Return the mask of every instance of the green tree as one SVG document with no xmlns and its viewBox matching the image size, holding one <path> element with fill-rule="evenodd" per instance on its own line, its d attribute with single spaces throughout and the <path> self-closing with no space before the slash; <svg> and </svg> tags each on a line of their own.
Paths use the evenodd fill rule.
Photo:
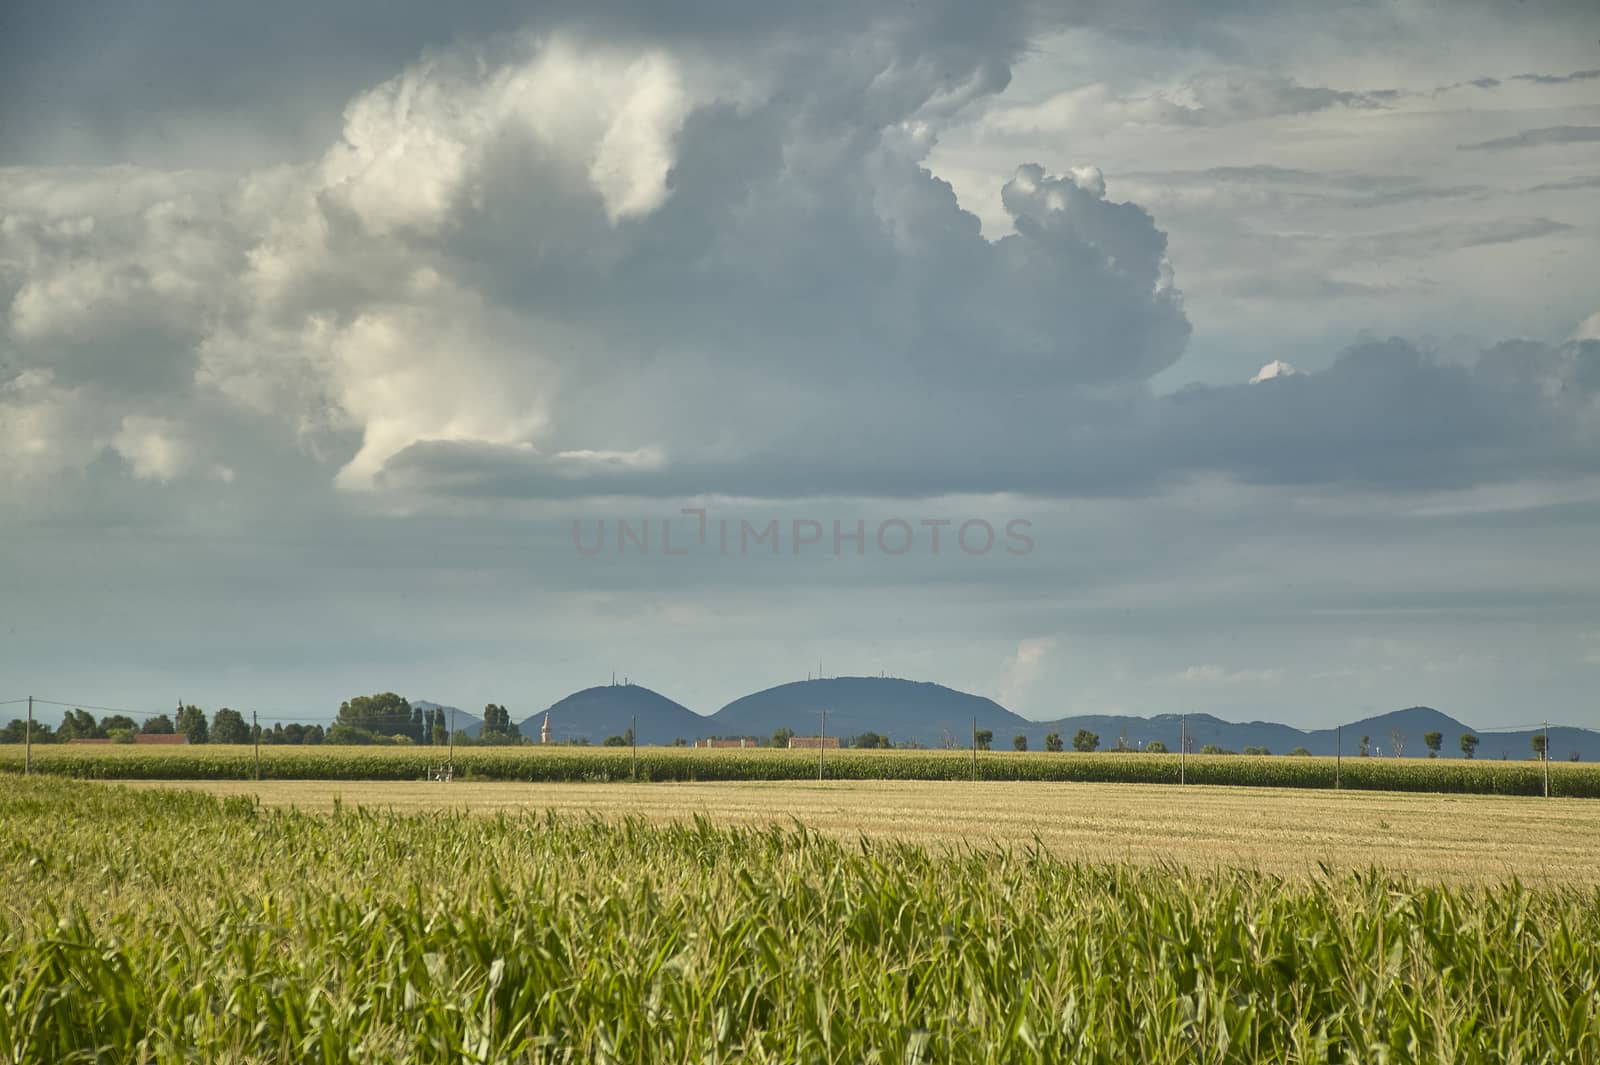
<svg viewBox="0 0 1600 1065">
<path fill-rule="evenodd" d="M 993 739 L 993 731 L 989 729 L 975 730 L 974 737 L 976 745 L 980 750 L 989 750 Z"/>
<path fill-rule="evenodd" d="M 372 732 L 349 725 L 336 722 L 326 731 L 325 742 L 332 745 L 371 745 L 376 738 Z"/>
<path fill-rule="evenodd" d="M 359 696 L 342 703 L 335 724 L 365 731 L 377 736 L 408 735 L 413 713 L 412 707 L 406 699 L 393 692 L 385 692 L 367 696 Z"/>
<path fill-rule="evenodd" d="M 126 731 L 136 733 L 139 727 L 137 722 L 132 718 L 123 714 L 110 714 L 100 720 L 98 730 L 103 735 L 109 737 L 112 730 Z"/>
<path fill-rule="evenodd" d="M 25 719 L 12 719 L 0 732 L 0 743 L 26 743 L 28 736 L 28 724 Z M 57 737 L 47 725 L 34 721 L 32 729 L 32 742 L 36 744 L 57 742 Z"/>
<path fill-rule="evenodd" d="M 1168 753 L 1168 748 L 1162 741 L 1156 740 L 1149 743 L 1145 749 L 1148 753 L 1159 753 L 1163 754 Z"/>
<path fill-rule="evenodd" d="M 177 731 L 183 733 L 191 744 L 203 744 L 209 741 L 209 732 L 207 718 L 203 710 L 197 706 L 189 705 L 180 708 L 177 715 L 175 725 Z"/>
<path fill-rule="evenodd" d="M 1469 732 L 1461 734 L 1459 744 L 1465 758 L 1469 759 L 1473 759 L 1477 748 L 1480 742 L 1479 737 Z"/>
<path fill-rule="evenodd" d="M 1264 746 L 1246 746 L 1243 750 L 1243 754 L 1251 756 L 1266 756 L 1271 754 L 1270 750 Z"/>
<path fill-rule="evenodd" d="M 512 723 L 510 714 L 505 706 L 491 703 L 484 707 L 483 724 L 480 730 L 480 735 L 483 739 L 493 741 L 502 741 L 516 738 L 520 733 Z"/>
<path fill-rule="evenodd" d="M 1018 751 L 1026 751 L 1028 748 L 1028 741 L 1025 735 L 1019 734 L 1013 737 L 1013 748 Z"/>
<path fill-rule="evenodd" d="M 115 744 L 134 744 L 136 733 L 133 729 L 116 727 L 106 730 L 108 739 Z"/>
<path fill-rule="evenodd" d="M 621 735 L 614 735 L 606 737 L 603 742 L 603 746 L 610 747 L 624 747 L 629 745 L 627 739 Z"/>
<path fill-rule="evenodd" d="M 220 709 L 213 715 L 210 731 L 210 742 L 221 744 L 243 744 L 251 742 L 251 731 L 239 712 L 230 708 L 225 707 Z"/>
<path fill-rule="evenodd" d="M 105 738 L 93 715 L 81 709 L 74 709 L 66 712 L 60 725 L 57 730 L 58 735 L 64 743 L 76 739 Z"/>
<path fill-rule="evenodd" d="M 1062 751 L 1064 746 L 1062 738 L 1059 732 L 1052 731 L 1045 736 L 1045 748 L 1047 752 L 1058 753 Z"/>
<path fill-rule="evenodd" d="M 1424 741 L 1425 745 L 1430 752 L 1429 758 L 1437 758 L 1442 747 L 1443 733 L 1438 731 L 1431 731 L 1424 734 Z"/>
<path fill-rule="evenodd" d="M 778 748 L 787 748 L 789 744 L 789 740 L 795 735 L 794 730 L 786 727 L 780 727 L 772 734 L 772 746 Z"/>
<path fill-rule="evenodd" d="M 1086 729 L 1080 728 L 1075 735 L 1073 741 L 1073 747 L 1075 751 L 1083 753 L 1093 752 L 1098 748 L 1100 740 L 1097 734 Z"/>
<path fill-rule="evenodd" d="M 1545 759 L 1546 751 L 1546 737 L 1543 732 L 1536 732 L 1531 738 L 1531 747 L 1536 757 L 1541 760 Z"/>
<path fill-rule="evenodd" d="M 1290 756 L 1301 757 L 1310 756 L 1310 751 L 1303 746 L 1297 746 L 1289 752 Z"/>
<path fill-rule="evenodd" d="M 145 734 L 153 734 L 167 735 L 174 734 L 175 728 L 171 717 L 166 714 L 159 714 L 147 719 L 139 731 Z"/>
<path fill-rule="evenodd" d="M 1359 748 L 1359 757 L 1368 757 L 1370 741 L 1369 736 L 1363 735 L 1361 738 Z"/>
</svg>

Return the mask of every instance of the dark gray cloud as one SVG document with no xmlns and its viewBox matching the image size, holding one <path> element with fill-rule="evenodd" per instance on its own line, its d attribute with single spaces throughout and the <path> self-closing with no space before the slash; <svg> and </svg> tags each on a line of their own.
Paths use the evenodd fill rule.
<svg viewBox="0 0 1600 1065">
<path fill-rule="evenodd" d="M 1544 86 L 1561 85 L 1592 80 L 1600 77 L 1600 69 L 1587 69 L 1559 75 L 1531 73 L 1513 75 L 1503 80 L 1492 76 L 1485 76 L 1438 86 L 1427 95 L 1436 95 L 1467 87 L 1485 90 L 1497 89 L 1510 82 L 1520 82 Z"/>
<path fill-rule="evenodd" d="M 985 118 L 986 127 L 995 135 L 1015 138 L 1044 132 L 1096 134 L 1128 125 L 1183 128 L 1216 128 L 1288 116 L 1313 114 L 1336 109 L 1369 110 L 1387 108 L 1397 95 L 1387 90 L 1362 92 L 1299 84 L 1294 78 L 1251 71 L 1235 71 L 1191 76 L 1180 82 L 1119 91 L 1097 82 L 1062 91 L 1035 103 L 995 107 Z"/>
<path fill-rule="evenodd" d="M 432 55 L 349 104 L 341 137 L 317 162 L 232 177 L 176 172 L 119 183 L 120 169 L 11 170 L 4 239 L 13 377 L 1 399 L 18 442 L 42 441 L 23 470 L 70 472 L 110 456 L 144 481 L 234 475 L 231 443 L 197 430 L 219 409 L 279 419 L 292 445 L 339 466 L 346 486 L 366 483 L 395 452 L 430 439 L 609 457 L 655 455 L 670 434 L 675 457 L 715 454 L 773 424 L 800 438 L 827 428 L 833 394 L 1102 386 L 1145 379 L 1177 362 L 1190 333 L 1161 232 L 1138 205 L 1114 200 L 1092 168 L 1056 177 L 1027 164 L 1000 191 L 1017 232 L 989 242 L 947 185 L 924 168 L 931 120 L 1006 86 L 1009 37 L 958 33 L 960 13 L 929 8 L 907 26 L 835 50 L 833 36 L 768 40 L 729 57 L 566 33 Z M 737 410 L 718 399 L 730 387 L 761 397 Z M 702 391 L 684 408 L 659 401 L 683 386 Z"/>
<path fill-rule="evenodd" d="M 1557 126 L 1526 130 L 1514 135 L 1459 146 L 1459 150 L 1482 150 L 1495 151 L 1568 144 L 1591 143 L 1600 141 L 1600 126 Z"/>
<path fill-rule="evenodd" d="M 1345 255 L 1359 259 L 1424 257 L 1455 249 L 1489 246 L 1536 239 L 1572 230 L 1574 226 L 1546 218 L 1517 219 L 1509 218 L 1478 222 L 1460 222 L 1409 228 L 1368 235 L 1355 235 L 1343 242 Z"/>
<path fill-rule="evenodd" d="M 1250 483 L 1414 491 L 1514 481 L 1534 467 L 1551 476 L 1600 473 L 1600 453 L 1588 443 L 1599 428 L 1594 406 L 1600 398 L 1600 341 L 1575 341 L 1557 346 L 1513 341 L 1488 349 L 1470 366 L 1429 356 L 1410 343 L 1393 339 L 1353 346 L 1324 372 L 1282 376 L 1252 384 L 1192 387 L 1163 398 L 1135 392 L 1089 396 L 1067 392 L 1010 397 L 1005 407 L 985 407 L 963 397 L 918 395 L 910 409 L 891 391 L 842 390 L 830 401 L 837 417 L 825 433 L 753 445 L 725 461 L 673 463 L 669 451 L 659 466 L 586 469 L 583 460 L 478 445 L 419 443 L 395 456 L 383 471 L 392 487 L 461 498 L 684 497 L 718 495 L 763 498 L 810 496 L 914 497 L 1003 492 L 1062 497 L 1148 494 L 1194 474 L 1215 473 Z"/>
<path fill-rule="evenodd" d="M 1583 70 L 1561 75 L 1539 74 L 1520 74 L 1514 76 L 1509 80 L 1529 82 L 1542 85 L 1556 85 L 1600 79 L 1600 68 Z"/>
<path fill-rule="evenodd" d="M 1213 167 L 1193 170 L 1145 171 L 1127 174 L 1130 179 L 1183 187 L 1236 186 L 1275 191 L 1284 206 L 1319 201 L 1350 208 L 1378 208 L 1424 201 L 1481 198 L 1494 192 L 1490 186 L 1478 184 L 1442 184 L 1414 175 L 1335 171 L 1316 171 L 1257 164 Z"/>
<path fill-rule="evenodd" d="M 362 0 L 334 5 L 298 0 L 263 7 L 180 0 L 155 6 L 90 0 L 18 1 L 0 10 L 0 163 L 123 163 L 233 168 L 314 157 L 341 130 L 343 105 L 358 92 L 392 75 L 422 54 L 522 33 L 565 31 L 618 45 L 643 42 L 726 51 L 788 43 L 874 39 L 896 50 L 898 60 L 966 69 L 974 56 L 989 57 L 1003 66 L 1053 14 L 1038 5 L 1010 0 L 978 10 L 945 0 L 911 6 L 891 0 L 780 5 L 698 0 L 671 8 L 644 2 L 595 4 L 562 0 L 531 5 L 505 0 L 475 0 L 443 6 L 418 0 Z"/>
<path fill-rule="evenodd" d="M 1576 342 L 1555 346 L 1512 341 L 1487 350 L 1471 368 L 1430 358 L 1405 341 L 1391 340 L 1349 348 L 1326 372 L 1277 377 L 1252 385 L 1188 390 L 1173 396 L 1162 432 L 1168 446 L 1187 465 L 1226 471 L 1250 481 L 1286 484 L 1347 483 L 1401 489 L 1457 487 L 1520 477 L 1530 468 L 1572 473 L 1600 470 L 1600 456 L 1584 443 L 1595 430 L 1592 404 L 1600 392 L 1600 343 Z"/>
<path fill-rule="evenodd" d="M 1543 183 L 1532 187 L 1527 191 L 1531 193 L 1572 191 L 1600 187 L 1600 175 L 1581 175 L 1560 181 Z"/>
</svg>

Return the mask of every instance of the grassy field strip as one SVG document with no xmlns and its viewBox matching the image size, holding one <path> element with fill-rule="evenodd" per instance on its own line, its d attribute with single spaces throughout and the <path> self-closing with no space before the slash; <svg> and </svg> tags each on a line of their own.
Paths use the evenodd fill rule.
<svg viewBox="0 0 1600 1065">
<path fill-rule="evenodd" d="M 555 811 L 562 814 L 680 820 L 700 813 L 720 825 L 754 826 L 795 821 L 839 839 L 865 835 L 924 844 L 1028 844 L 1036 837 L 1061 858 L 1153 864 L 1169 861 L 1197 868 L 1240 866 L 1282 875 L 1314 873 L 1319 861 L 1344 872 L 1375 867 L 1453 882 L 1517 878 L 1534 883 L 1600 884 L 1600 814 L 1585 800 L 1225 788 L 1180 788 L 1160 785 L 829 781 L 635 785 L 384 782 L 213 781 L 178 785 L 144 782 L 131 786 L 197 788 L 219 796 L 256 796 L 265 805 L 327 812 L 335 803 L 408 812 L 439 809 Z"/>
<path fill-rule="evenodd" d="M 982 751 L 974 764 L 970 751 L 892 750 L 831 751 L 821 768 L 828 779 L 970 781 L 975 771 L 979 780 L 1178 784 L 1181 772 L 1189 785 L 1332 789 L 1337 778 L 1347 790 L 1542 795 L 1547 767 L 1535 761 L 1396 758 L 1323 758 L 1276 756 L 1188 756 L 1105 752 L 1094 754 Z M 637 753 L 618 747 L 514 746 L 458 749 L 453 756 L 456 779 L 593 783 L 633 781 L 662 782 L 789 780 L 816 780 L 820 761 L 814 752 L 780 749 L 640 748 Z M 37 747 L 33 767 L 40 773 L 96 779 L 253 779 L 258 772 L 254 752 L 248 744 L 156 748 L 133 745 L 74 746 Z M 325 746 L 263 747 L 259 772 L 264 779 L 313 780 L 422 780 L 451 755 L 438 746 Z M 1552 763 L 1547 768 L 1552 796 L 1600 798 L 1600 764 Z M 0 771 L 22 769 L 23 751 L 15 744 L 0 746 Z"/>
</svg>

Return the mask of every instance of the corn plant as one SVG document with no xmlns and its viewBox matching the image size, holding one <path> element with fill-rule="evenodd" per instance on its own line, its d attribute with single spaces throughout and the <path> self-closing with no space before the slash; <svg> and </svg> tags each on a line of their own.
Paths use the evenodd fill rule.
<svg viewBox="0 0 1600 1065">
<path fill-rule="evenodd" d="M 1600 1060 L 1600 894 L 1515 884 L 1445 888 L 1377 874 L 1286 880 L 1250 873 L 1065 863 L 1039 849 L 931 851 L 907 844 L 833 841 L 796 826 L 755 829 L 532 816 L 262 811 L 253 802 L 44 778 L 6 779 L 0 793 L 0 1061 L 12 1062 L 1012 1062 L 1575 1062 Z"/>
<path fill-rule="evenodd" d="M 815 780 L 820 764 L 815 752 L 781 749 L 639 748 L 636 759 L 627 748 L 563 747 L 460 748 L 454 754 L 455 779 L 549 782 L 665 781 Z M 94 779 L 253 779 L 258 768 L 251 746 L 208 745 L 192 747 L 36 746 L 32 768 L 39 773 Z M 1535 795 L 1543 792 L 1545 767 L 1535 761 L 1350 758 L 1336 772 L 1340 787 L 1370 790 Z M 1179 754 L 1006 752 L 983 751 L 975 762 L 981 780 L 1176 783 L 1181 779 Z M 263 779 L 342 780 L 422 780 L 446 755 L 437 747 L 263 747 L 259 766 Z M 1191 755 L 1183 760 L 1183 779 L 1190 784 L 1331 789 L 1336 783 L 1335 759 Z M 829 779 L 965 780 L 975 773 L 971 752 L 937 750 L 843 750 L 828 753 L 821 766 Z M 1600 798 L 1600 765 L 1559 763 L 1549 765 L 1551 795 Z M 22 770 L 23 754 L 19 745 L 0 745 L 0 772 Z"/>
</svg>

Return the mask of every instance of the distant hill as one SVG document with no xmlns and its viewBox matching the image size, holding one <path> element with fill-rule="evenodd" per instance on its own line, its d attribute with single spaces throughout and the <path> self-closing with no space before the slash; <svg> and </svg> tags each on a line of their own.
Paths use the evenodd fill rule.
<svg viewBox="0 0 1600 1065">
<path fill-rule="evenodd" d="M 882 677 L 840 677 L 792 682 L 739 698 L 723 707 L 708 719 L 709 731 L 717 735 L 768 737 L 779 728 L 789 728 L 800 734 L 816 734 L 821 724 L 821 710 L 827 708 L 827 734 L 847 737 L 869 731 L 889 736 L 896 744 L 914 740 L 930 747 L 944 746 L 947 735 L 957 747 L 970 745 L 974 717 L 979 729 L 993 729 L 998 739 L 1034 724 L 989 699 L 932 683 Z"/>
<path fill-rule="evenodd" d="M 1272 721 L 1231 722 L 1210 714 L 1187 715 L 1187 732 L 1194 752 L 1209 744 L 1240 753 L 1247 747 L 1262 747 L 1277 755 L 1302 747 L 1314 755 L 1359 756 L 1362 736 L 1367 736 L 1372 756 L 1392 756 L 1397 735 L 1402 740 L 1404 756 L 1427 757 L 1424 736 L 1433 730 L 1442 733 L 1441 758 L 1461 758 L 1460 735 L 1470 732 L 1480 737 L 1476 758 L 1532 758 L 1531 740 L 1537 730 L 1487 733 L 1430 707 L 1413 707 L 1355 721 L 1338 729 L 1302 730 Z M 1043 749 L 1043 737 L 1052 731 L 1059 732 L 1068 748 L 1079 727 L 1098 734 L 1102 750 L 1114 748 L 1124 735 L 1129 746 L 1142 750 L 1154 740 L 1177 752 L 1184 725 L 1179 715 L 1168 714 L 1147 718 L 1127 716 L 1074 716 L 1048 722 L 1027 722 L 1027 728 L 995 736 L 995 747 L 1005 746 L 1018 731 L 1028 737 L 1030 749 Z M 1575 752 L 1582 761 L 1600 761 L 1600 732 L 1563 726 L 1550 728 L 1551 758 L 1564 762 Z"/>
<path fill-rule="evenodd" d="M 425 711 L 439 709 L 444 711 L 448 728 L 453 711 L 456 730 L 464 732 L 470 737 L 477 738 L 483 722 L 481 718 L 454 707 L 423 700 L 410 700 L 412 706 L 420 708 Z"/>
<path fill-rule="evenodd" d="M 1334 754 L 1336 746 L 1346 754 L 1359 753 L 1361 737 L 1366 736 L 1374 754 L 1393 755 L 1397 738 L 1402 745 L 1404 755 L 1427 756 L 1423 737 L 1430 731 L 1442 732 L 1441 757 L 1462 757 L 1459 741 L 1461 734 L 1477 730 L 1454 718 L 1430 707 L 1413 707 L 1359 720 L 1343 727 L 1341 740 L 1334 728 L 1309 732 L 1304 746 L 1318 754 Z M 1524 737 L 1522 757 L 1529 757 L 1533 753 Z M 1480 745 L 1480 758 L 1486 753 Z"/>
<path fill-rule="evenodd" d="M 572 694 L 522 721 L 519 726 L 523 735 L 538 741 L 545 715 L 549 714 L 554 738 L 557 742 L 587 740 L 592 744 L 600 744 L 609 736 L 624 734 L 637 716 L 637 740 L 642 745 L 670 745 L 677 739 L 692 741 L 711 733 L 707 719 L 659 693 L 636 684 L 615 684 L 588 688 Z"/>
<path fill-rule="evenodd" d="M 1186 727 L 1183 718 L 1177 714 L 1164 714 L 1148 718 L 1118 715 L 1077 715 L 1046 722 L 1029 722 L 1023 733 L 1029 737 L 1030 749 L 1044 749 L 1044 738 L 1051 732 L 1058 732 L 1069 749 L 1078 729 L 1086 729 L 1099 737 L 1101 750 L 1114 749 L 1124 740 L 1130 748 L 1143 749 L 1158 741 L 1170 751 L 1177 752 Z M 1297 746 L 1309 746 L 1306 734 L 1290 726 L 1272 722 L 1230 722 L 1210 714 L 1188 714 L 1186 725 L 1192 751 L 1198 751 L 1208 745 L 1239 752 L 1248 746 L 1264 747 L 1275 753 L 1285 753 Z M 1013 734 L 996 737 L 996 746 L 1008 746 Z"/>
<path fill-rule="evenodd" d="M 1057 732 L 1068 750 L 1079 728 L 1098 734 L 1100 750 L 1114 749 L 1121 740 L 1138 750 L 1158 741 L 1176 753 L 1185 722 L 1178 713 L 1144 717 L 1113 715 L 1074 715 L 1047 722 L 1025 719 L 990 699 L 935 684 L 893 678 L 843 677 L 789 683 L 736 699 L 704 721 L 705 734 L 768 736 L 782 726 L 813 735 L 820 724 L 820 709 L 828 707 L 828 734 L 847 737 L 871 730 L 889 736 L 896 744 L 917 743 L 930 747 L 970 745 L 974 716 L 980 729 L 992 729 L 994 749 L 1009 749 L 1018 734 L 1027 738 L 1029 750 L 1044 750 L 1046 735 Z M 1431 707 L 1411 707 L 1355 721 L 1338 729 L 1303 730 L 1273 721 L 1233 722 L 1205 712 L 1187 715 L 1186 723 L 1192 752 L 1209 745 L 1236 752 L 1256 746 L 1281 755 L 1301 747 L 1315 755 L 1359 756 L 1361 736 L 1369 737 L 1369 755 L 1390 756 L 1398 735 L 1406 756 L 1427 757 L 1424 735 L 1435 730 L 1442 734 L 1441 758 L 1461 758 L 1460 735 L 1470 732 L 1480 737 L 1476 758 L 1531 758 L 1533 730 L 1487 733 Z M 1600 761 L 1600 731 L 1554 726 L 1549 732 L 1552 759 L 1565 762 L 1575 753 L 1583 762 Z"/>
<path fill-rule="evenodd" d="M 1305 731 L 1280 723 L 1263 721 L 1231 722 L 1210 714 L 1200 713 L 1187 715 L 1187 732 L 1193 752 L 1209 745 L 1240 753 L 1247 747 L 1262 747 L 1274 754 L 1285 754 L 1301 746 L 1313 755 L 1334 755 L 1341 744 L 1341 734 L 1335 729 Z M 1398 731 L 1404 739 L 1406 754 L 1425 754 L 1423 738 L 1428 731 L 1440 731 L 1444 736 L 1443 756 L 1460 755 L 1459 735 L 1472 730 L 1461 722 L 1430 708 L 1416 707 L 1358 721 L 1342 727 L 1342 752 L 1347 755 L 1358 755 L 1361 735 L 1369 736 L 1371 750 L 1392 751 L 1392 733 Z M 1077 716 L 1036 724 L 1028 731 L 1031 747 L 1036 734 L 1058 731 L 1067 745 L 1080 727 L 1099 734 L 1101 749 L 1114 748 L 1124 734 L 1129 746 L 1141 749 L 1158 740 L 1171 751 L 1177 751 L 1185 726 L 1180 714 L 1168 714 L 1147 718 L 1124 716 Z"/>
</svg>

